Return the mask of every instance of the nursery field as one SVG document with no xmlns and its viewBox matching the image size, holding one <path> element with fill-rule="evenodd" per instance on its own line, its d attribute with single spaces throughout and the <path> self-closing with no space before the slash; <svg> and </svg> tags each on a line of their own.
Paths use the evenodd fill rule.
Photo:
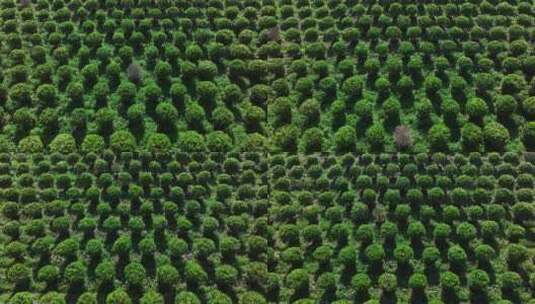
<svg viewBox="0 0 535 304">
<path fill-rule="evenodd" d="M 102 154 L 0 155 L 0 276 L 0 302 L 12 304 L 107 303 L 175 304 L 208 303 L 307 303 L 534 303 L 535 267 L 533 263 L 534 217 L 534 164 L 515 154 L 478 154 L 447 156 L 443 154 L 394 155 L 348 154 L 337 156 L 326 154 L 304 155 L 247 153 L 123 153 L 117 156 L 109 151 Z"/>
<path fill-rule="evenodd" d="M 86 150 L 99 153 L 106 146 L 121 152 L 139 147 L 166 148 L 174 146 L 184 151 L 198 151 L 375 152 L 457 152 L 522 151 L 535 149 L 535 24 L 534 2 L 521 0 L 392 1 L 388 0 L 157 0 L 1 0 L 0 5 L 0 143 L 1 150 L 26 152 Z"/>
<path fill-rule="evenodd" d="M 535 2 L 527 0 L 0 0 L 0 304 L 255 304 L 272 303 L 323 304 L 458 303 L 535 304 L 535 153 L 535 107 Z"/>
</svg>

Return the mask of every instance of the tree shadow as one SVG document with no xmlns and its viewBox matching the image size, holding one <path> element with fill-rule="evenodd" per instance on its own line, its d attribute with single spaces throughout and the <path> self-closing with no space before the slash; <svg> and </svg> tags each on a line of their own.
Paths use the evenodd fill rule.
<svg viewBox="0 0 535 304">
<path fill-rule="evenodd" d="M 353 303 L 364 303 L 369 300 L 370 300 L 370 296 L 368 291 L 366 291 L 364 292 L 355 294 L 355 297 Z"/>
<path fill-rule="evenodd" d="M 399 264 L 396 273 L 398 279 L 398 283 L 400 287 L 407 288 L 410 275 L 412 271 L 412 268 L 410 264 L 406 263 Z"/>
<path fill-rule="evenodd" d="M 175 303 L 174 300 L 175 300 L 176 292 L 174 288 L 169 288 L 166 290 L 161 290 L 161 292 L 164 298 L 164 303 L 166 304 L 170 304 Z"/>
<path fill-rule="evenodd" d="M 110 292 L 111 293 L 113 291 L 114 287 L 113 288 L 113 283 L 109 283 L 111 284 L 101 284 L 98 286 L 97 293 L 97 297 L 98 303 L 104 303 L 106 302 L 106 298 Z"/>
<path fill-rule="evenodd" d="M 439 272 L 436 266 L 434 265 L 426 265 L 424 272 L 427 278 L 429 283 L 432 285 L 438 285 L 439 283 L 440 277 Z"/>
<path fill-rule="evenodd" d="M 505 126 L 510 133 L 511 137 L 518 137 L 519 135 L 519 124 L 512 118 L 514 117 L 498 117 L 498 121 Z"/>
<path fill-rule="evenodd" d="M 329 303 L 333 303 L 336 299 L 336 289 L 334 288 L 330 288 L 325 290 L 324 290 L 322 294 L 319 302 L 322 303 L 328 304 Z"/>
<path fill-rule="evenodd" d="M 156 274 L 156 263 L 155 259 L 153 255 L 143 255 L 141 259 L 141 263 L 145 268 L 147 271 L 147 275 L 151 277 L 155 276 Z"/>
<path fill-rule="evenodd" d="M 309 294 L 309 290 L 308 285 L 307 287 L 301 288 L 294 291 L 290 298 L 290 302 L 292 302 L 292 303 L 300 299 L 307 298 Z"/>
<path fill-rule="evenodd" d="M 85 290 L 85 288 L 83 284 L 73 284 L 69 286 L 65 299 L 67 303 L 76 303 L 76 302 L 79 297 Z"/>
<path fill-rule="evenodd" d="M 145 133 L 145 128 L 143 120 L 139 120 L 141 121 L 130 121 L 128 124 L 129 128 L 136 139 L 139 143 L 144 137 Z"/>
<path fill-rule="evenodd" d="M 116 265 L 116 277 L 120 280 L 124 280 L 124 269 L 126 266 L 130 261 L 130 260 L 129 256 L 125 256 L 121 255 L 118 260 L 118 261 Z"/>
<path fill-rule="evenodd" d="M 383 291 L 383 292 L 380 299 L 380 303 L 383 304 L 393 304 L 397 303 L 397 299 L 396 294 L 395 292 L 387 292 Z"/>
<path fill-rule="evenodd" d="M 420 238 L 416 238 L 411 240 L 411 247 L 412 247 L 414 252 L 414 256 L 418 259 L 419 259 L 422 257 L 423 249 L 424 251 L 424 246 L 422 241 Z"/>
<path fill-rule="evenodd" d="M 424 304 L 428 303 L 428 300 L 424 290 L 422 289 L 413 289 L 411 293 L 410 302 L 412 304 Z"/>
<path fill-rule="evenodd" d="M 506 289 L 502 288 L 502 293 L 505 298 L 510 300 L 514 303 L 521 303 L 522 301 L 516 291 L 512 289 Z"/>
<path fill-rule="evenodd" d="M 403 93 L 400 94 L 400 102 L 403 109 L 410 109 L 413 107 L 414 103 L 415 97 L 412 91 L 411 92 L 407 92 Z"/>
<path fill-rule="evenodd" d="M 470 292 L 470 302 L 473 303 L 489 303 L 489 300 L 487 292 L 484 290 L 475 290 L 471 289 Z"/>
<path fill-rule="evenodd" d="M 455 291 L 455 290 L 443 288 L 441 296 L 445 304 L 454 304 L 459 303 L 459 299 Z"/>
<path fill-rule="evenodd" d="M 356 271 L 356 269 L 355 265 L 348 265 L 344 267 L 342 272 L 340 276 L 340 282 L 345 285 L 347 286 L 348 285 L 351 283 L 351 280 Z"/>
</svg>

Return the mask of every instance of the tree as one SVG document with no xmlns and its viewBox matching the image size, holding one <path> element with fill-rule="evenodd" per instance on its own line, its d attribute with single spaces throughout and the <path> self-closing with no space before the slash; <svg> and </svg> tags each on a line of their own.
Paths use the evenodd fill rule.
<svg viewBox="0 0 535 304">
<path fill-rule="evenodd" d="M 118 153 L 127 152 L 133 152 L 136 146 L 136 141 L 134 136 L 128 131 L 124 130 L 120 130 L 113 133 L 110 138 L 110 147 L 114 152 Z"/>
<path fill-rule="evenodd" d="M 278 147 L 284 151 L 297 151 L 298 139 L 300 133 L 298 128 L 294 125 L 287 125 L 278 129 L 273 136 L 273 140 L 277 147 Z"/>
<path fill-rule="evenodd" d="M 367 140 L 371 147 L 373 151 L 381 151 L 383 147 L 385 140 L 385 132 L 383 126 L 379 124 L 373 124 L 366 132 L 366 136 Z"/>
<path fill-rule="evenodd" d="M 245 291 L 239 295 L 239 298 L 238 303 L 241 304 L 265 304 L 269 303 L 267 301 L 262 294 L 259 293 L 254 291 Z"/>
<path fill-rule="evenodd" d="M 105 146 L 105 142 L 103 137 L 97 134 L 89 134 L 87 135 L 86 135 L 81 145 L 81 151 L 85 153 L 94 152 L 92 153 L 97 153 L 102 152 L 103 149 L 104 151 Z"/>
<path fill-rule="evenodd" d="M 355 150 L 355 147 L 356 133 L 355 129 L 349 126 L 342 126 L 335 134 L 335 147 L 338 152 L 350 152 Z"/>
<path fill-rule="evenodd" d="M 469 99 L 466 105 L 466 113 L 469 115 L 470 119 L 476 122 L 481 122 L 483 118 L 487 115 L 489 111 L 486 103 L 483 99 L 475 97 L 470 99 Z"/>
<path fill-rule="evenodd" d="M 351 284 L 352 288 L 354 288 L 355 292 L 360 295 L 367 295 L 368 291 L 372 284 L 372 282 L 368 275 L 367 275 L 363 273 L 358 273 L 352 277 Z"/>
<path fill-rule="evenodd" d="M 355 76 L 348 78 L 343 82 L 342 87 L 342 91 L 346 96 L 349 99 L 354 100 L 361 97 L 362 91 L 364 86 L 364 82 L 362 78 L 358 76 Z"/>
<path fill-rule="evenodd" d="M 320 152 L 322 151 L 323 141 L 323 133 L 320 128 L 314 127 L 306 130 L 303 134 L 301 138 L 301 142 L 304 150 L 307 153 L 316 152 Z"/>
<path fill-rule="evenodd" d="M 43 106 L 54 106 L 54 105 L 56 101 L 56 94 L 57 94 L 56 90 L 54 86 L 49 84 L 43 84 L 37 88 L 36 94 L 39 101 Z"/>
<path fill-rule="evenodd" d="M 466 266 L 465 265 L 467 260 L 467 256 L 463 248 L 457 245 L 454 245 L 448 249 L 448 259 L 452 266 L 457 267 L 457 269 L 461 269 Z"/>
<path fill-rule="evenodd" d="M 451 134 L 449 129 L 445 124 L 440 123 L 435 125 L 429 129 L 428 134 L 428 140 L 430 147 L 433 151 L 449 151 L 448 146 Z"/>
<path fill-rule="evenodd" d="M 75 140 L 73 136 L 69 134 L 59 134 L 54 138 L 50 144 L 50 148 L 51 152 L 55 152 L 64 154 L 68 154 L 76 151 L 76 149 L 77 149 Z"/>
<path fill-rule="evenodd" d="M 365 255 L 368 260 L 372 263 L 374 264 L 381 263 L 385 256 L 385 254 L 383 246 L 377 243 L 376 243 L 369 245 L 365 250 Z"/>
<path fill-rule="evenodd" d="M 495 102 L 497 115 L 502 119 L 504 119 L 509 118 L 512 114 L 516 112 L 517 108 L 517 102 L 514 96 L 508 95 L 499 95 L 498 97 L 497 95 Z"/>
<path fill-rule="evenodd" d="M 306 270 L 302 269 L 293 269 L 286 277 L 286 282 L 290 288 L 294 289 L 294 291 L 299 292 L 304 292 L 308 291 L 309 285 L 309 274 Z"/>
<path fill-rule="evenodd" d="M 201 302 L 197 296 L 192 292 L 187 291 L 183 291 L 179 293 L 178 293 L 175 298 L 175 304 L 200 304 Z"/>
<path fill-rule="evenodd" d="M 204 139 L 202 135 L 195 131 L 186 131 L 179 134 L 178 146 L 182 151 L 193 152 L 201 152 L 206 149 Z"/>
<path fill-rule="evenodd" d="M 35 302 L 35 298 L 33 294 L 29 292 L 24 291 L 22 292 L 18 292 L 13 295 L 9 300 L 8 304 L 32 304 Z"/>
<path fill-rule="evenodd" d="M 163 130 L 171 131 L 174 129 L 176 121 L 178 118 L 178 112 L 174 105 L 168 102 L 159 103 L 155 110 L 156 117 L 160 125 Z"/>
<path fill-rule="evenodd" d="M 490 280 L 488 275 L 485 271 L 478 269 L 476 269 L 469 272 L 468 277 L 468 285 L 472 290 L 479 291 L 484 291 L 488 286 L 490 282 Z"/>
<path fill-rule="evenodd" d="M 185 263 L 184 272 L 185 278 L 189 285 L 190 284 L 197 285 L 201 284 L 207 280 L 208 279 L 208 275 L 207 274 L 202 267 L 202 266 L 195 261 L 188 261 Z"/>
<path fill-rule="evenodd" d="M 509 244 L 506 249 L 506 259 L 509 264 L 513 266 L 518 266 L 523 262 L 528 259 L 529 253 L 528 255 L 528 250 L 525 246 L 518 244 Z"/>
<path fill-rule="evenodd" d="M 517 273 L 512 271 L 505 271 L 499 275 L 499 281 L 501 282 L 501 286 L 503 290 L 509 291 L 513 291 L 522 285 L 522 280 L 521 276 Z"/>
<path fill-rule="evenodd" d="M 43 142 L 42 142 L 40 137 L 36 135 L 31 135 L 21 139 L 18 144 L 18 148 L 20 152 L 25 153 L 38 153 L 43 151 L 44 147 Z"/>
<path fill-rule="evenodd" d="M 228 135 L 222 131 L 216 131 L 209 133 L 206 137 L 206 145 L 209 151 L 216 152 L 228 152 L 232 150 L 232 140 L 229 135 Z"/>
<path fill-rule="evenodd" d="M 21 263 L 16 263 L 9 267 L 6 272 L 6 277 L 7 281 L 17 286 L 23 285 L 28 283 L 31 277 L 31 271 L 28 267 Z"/>
<path fill-rule="evenodd" d="M 100 284 L 107 284 L 112 283 L 115 278 L 115 266 L 113 262 L 111 261 L 102 261 L 95 269 L 95 275 L 97 279 L 102 283 Z"/>
<path fill-rule="evenodd" d="M 131 304 L 132 302 L 127 292 L 123 289 L 120 288 L 113 291 L 107 295 L 106 300 L 106 304 Z"/>
<path fill-rule="evenodd" d="M 415 290 L 423 290 L 426 288 L 427 284 L 427 279 L 425 275 L 420 273 L 416 273 L 412 275 L 411 275 L 409 279 L 409 287 Z"/>
<path fill-rule="evenodd" d="M 413 258 L 414 254 L 414 253 L 411 247 L 407 245 L 399 245 L 395 248 L 394 252 L 394 256 L 398 263 L 403 264 L 407 264 Z"/>
<path fill-rule="evenodd" d="M 384 273 L 380 275 L 378 280 L 379 284 L 379 285 L 385 292 L 390 293 L 395 292 L 396 289 L 398 284 L 396 275 L 389 273 Z"/>
<path fill-rule="evenodd" d="M 79 248 L 79 243 L 76 239 L 70 238 L 59 243 L 54 249 L 54 253 L 62 257 L 67 260 L 73 259 L 77 256 Z"/>
<path fill-rule="evenodd" d="M 161 294 L 154 290 L 150 290 L 146 292 L 143 295 L 140 300 L 140 304 L 164 304 L 164 298 Z"/>
<path fill-rule="evenodd" d="M 238 276 L 238 271 L 233 267 L 229 265 L 224 265 L 216 267 L 215 272 L 215 279 L 217 283 L 221 286 L 226 286 L 228 287 L 233 285 L 237 282 Z"/>
<path fill-rule="evenodd" d="M 172 68 L 170 64 L 166 62 L 162 61 L 158 61 L 160 62 L 157 62 L 154 68 L 154 73 L 156 77 L 156 78 L 160 83 L 164 83 L 168 82 L 170 77 L 172 73 Z"/>
<path fill-rule="evenodd" d="M 84 285 L 86 276 L 87 268 L 82 261 L 76 261 L 71 263 L 65 268 L 64 275 L 65 278 L 68 283 L 73 286 Z"/>
<path fill-rule="evenodd" d="M 204 105 L 205 106 L 209 106 L 214 104 L 215 103 L 215 99 L 219 91 L 217 87 L 213 82 L 209 81 L 200 81 L 197 85 L 197 95 L 200 103 Z"/>
<path fill-rule="evenodd" d="M 487 150 L 490 151 L 503 151 L 510 138 L 509 131 L 501 124 L 497 122 L 490 122 L 485 125 L 483 131 L 484 142 Z"/>
<path fill-rule="evenodd" d="M 177 272 L 176 268 L 170 265 L 164 265 L 159 267 L 158 267 L 156 276 L 157 276 L 158 283 L 165 288 L 168 288 L 174 286 L 177 282 L 178 284 L 179 277 L 178 270 Z"/>
<path fill-rule="evenodd" d="M 448 291 L 453 291 L 460 285 L 460 281 L 459 277 L 455 274 L 449 271 L 447 271 L 440 274 L 440 283 L 443 289 Z"/>
<path fill-rule="evenodd" d="M 44 304 L 65 304 L 67 303 L 65 299 L 65 294 L 64 294 L 57 292 L 51 291 L 53 292 L 49 292 L 42 296 L 39 301 Z"/>
<path fill-rule="evenodd" d="M 124 272 L 126 281 L 132 286 L 137 287 L 135 288 L 143 287 L 143 283 L 146 277 L 146 273 L 145 269 L 142 264 L 141 264 L 137 262 L 132 262 L 126 266 Z"/>
<path fill-rule="evenodd" d="M 58 267 L 51 265 L 47 265 L 45 266 L 44 266 L 40 269 L 39 270 L 37 274 L 37 279 L 40 281 L 45 282 L 50 285 L 54 283 L 59 279 L 60 275 L 60 271 Z"/>
<path fill-rule="evenodd" d="M 428 96 L 431 98 L 431 97 L 435 96 L 442 87 L 442 81 L 437 77 L 433 75 L 429 75 L 431 76 L 426 77 L 424 82 L 424 86 Z"/>
<path fill-rule="evenodd" d="M 150 152 L 155 153 L 164 153 L 168 152 L 171 148 L 172 144 L 168 136 L 164 134 L 160 133 L 152 133 L 148 138 L 146 143 L 146 147 Z"/>
<path fill-rule="evenodd" d="M 480 151 L 483 140 L 483 132 L 481 128 L 475 124 L 471 123 L 466 123 L 461 130 L 461 141 L 466 151 Z"/>
</svg>

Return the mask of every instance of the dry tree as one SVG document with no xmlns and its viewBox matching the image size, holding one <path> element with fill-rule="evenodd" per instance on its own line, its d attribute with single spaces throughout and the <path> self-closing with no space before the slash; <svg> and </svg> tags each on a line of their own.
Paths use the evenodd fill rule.
<svg viewBox="0 0 535 304">
<path fill-rule="evenodd" d="M 408 149 L 412 146 L 413 142 L 411 134 L 411 131 L 409 127 L 405 125 L 400 125 L 395 128 L 394 135 L 394 140 L 396 145 L 400 150 L 404 150 Z"/>
<path fill-rule="evenodd" d="M 276 42 L 280 42 L 281 38 L 280 37 L 280 30 L 279 26 L 275 26 L 268 30 L 268 36 L 270 40 Z"/>
<path fill-rule="evenodd" d="M 140 65 L 136 63 L 132 63 L 128 66 L 127 71 L 127 76 L 130 81 L 137 84 L 141 83 L 143 79 L 143 71 Z"/>
</svg>

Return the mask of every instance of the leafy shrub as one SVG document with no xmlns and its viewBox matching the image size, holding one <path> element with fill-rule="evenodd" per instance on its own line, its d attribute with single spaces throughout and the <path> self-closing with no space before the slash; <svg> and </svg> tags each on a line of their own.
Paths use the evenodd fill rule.
<svg viewBox="0 0 535 304">
<path fill-rule="evenodd" d="M 134 137 L 130 132 L 122 130 L 113 133 L 110 137 L 110 148 L 114 150 L 117 153 L 128 152 L 133 152 L 136 146 L 136 141 Z"/>
<path fill-rule="evenodd" d="M 336 150 L 339 152 L 347 152 L 354 151 L 356 137 L 356 133 L 354 129 L 352 127 L 348 126 L 343 126 L 345 127 L 341 127 L 336 133 L 335 136 L 335 140 Z"/>
<path fill-rule="evenodd" d="M 488 114 L 488 107 L 485 101 L 480 98 L 472 98 L 467 102 L 466 107 L 466 111 L 470 118 L 476 121 L 480 121 L 484 116 Z"/>
<path fill-rule="evenodd" d="M 20 140 L 18 146 L 19 151 L 25 153 L 35 153 L 42 152 L 44 148 L 44 146 L 39 136 L 35 135 L 30 135 Z"/>
<path fill-rule="evenodd" d="M 449 128 L 443 124 L 437 124 L 428 130 L 428 139 L 430 146 L 433 151 L 448 151 L 448 144 L 451 136 Z"/>
<path fill-rule="evenodd" d="M 88 134 L 84 139 L 81 145 L 81 151 L 85 153 L 94 152 L 92 153 L 97 153 L 101 152 L 105 149 L 105 145 L 106 145 L 103 137 L 99 135 L 95 134 Z"/>
<path fill-rule="evenodd" d="M 146 146 L 149 151 L 155 153 L 164 153 L 170 150 L 172 146 L 171 142 L 169 138 L 169 137 L 164 134 L 160 133 L 154 133 L 149 136 L 146 143 Z"/>
<path fill-rule="evenodd" d="M 501 124 L 497 122 L 492 122 L 485 125 L 483 129 L 483 133 L 484 141 L 486 148 L 490 151 L 503 151 L 510 138 L 509 131 Z"/>
<path fill-rule="evenodd" d="M 73 136 L 69 134 L 59 134 L 54 138 L 50 144 L 50 148 L 51 152 L 55 152 L 65 154 L 71 153 L 76 151 L 77 148 L 75 140 Z"/>
<path fill-rule="evenodd" d="M 203 151 L 206 150 L 203 136 L 198 133 L 194 131 L 185 131 L 187 132 L 183 132 L 179 135 L 179 139 L 178 146 L 182 151 L 197 152 Z"/>
</svg>

